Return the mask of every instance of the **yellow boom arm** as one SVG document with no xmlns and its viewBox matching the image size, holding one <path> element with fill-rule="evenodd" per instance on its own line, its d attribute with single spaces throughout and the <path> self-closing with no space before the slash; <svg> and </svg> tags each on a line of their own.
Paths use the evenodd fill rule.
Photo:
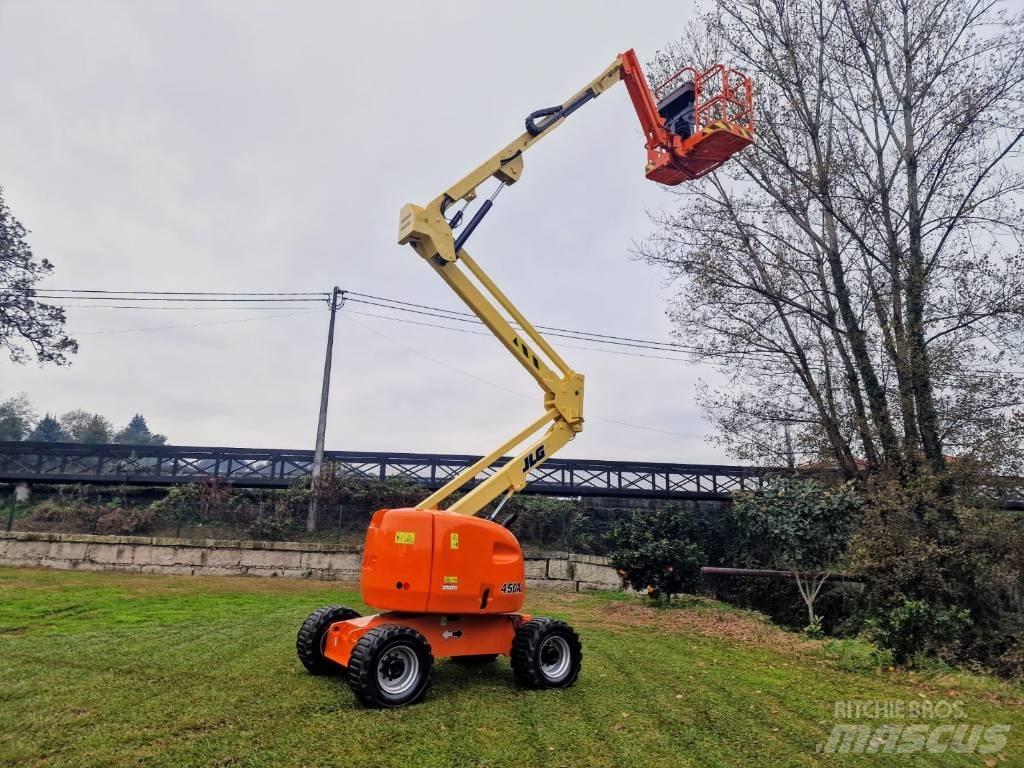
<svg viewBox="0 0 1024 768">
<path fill-rule="evenodd" d="M 523 153 L 578 107 L 621 80 L 621 56 L 596 78 L 547 117 L 547 121 L 533 126 L 424 207 L 408 204 L 402 208 L 398 243 L 411 245 L 537 381 L 544 393 L 544 414 L 461 473 L 418 505 L 421 509 L 438 509 L 444 501 L 509 451 L 517 450 L 512 459 L 448 508 L 452 511 L 472 516 L 504 492 L 511 494 L 525 488 L 527 474 L 557 452 L 583 428 L 584 376 L 571 368 L 497 286 L 461 245 L 493 204 L 494 197 L 504 185 L 518 182 L 523 169 Z M 457 241 L 446 213 L 454 203 L 474 201 L 479 186 L 493 176 L 500 184 L 492 197 L 486 201 Z M 456 213 L 451 222 L 457 225 L 462 216 Z"/>
<path fill-rule="evenodd" d="M 618 82 L 624 80 L 646 136 L 648 158 L 646 176 L 669 186 L 696 178 L 714 169 L 751 140 L 752 114 L 750 81 L 741 75 L 743 86 L 734 87 L 735 73 L 720 66 L 685 82 L 656 105 L 633 50 L 620 55 L 587 85 L 562 104 L 531 113 L 523 133 L 424 207 L 408 204 L 400 211 L 399 244 L 410 244 L 536 380 L 544 394 L 544 414 L 454 478 L 418 505 L 422 509 L 439 509 L 443 502 L 510 451 L 514 457 L 447 509 L 472 516 L 504 492 L 509 496 L 525 488 L 527 475 L 570 441 L 583 427 L 584 376 L 571 368 L 487 275 L 464 248 L 465 242 L 492 206 L 499 190 L 518 181 L 523 172 L 523 153 L 563 122 L 568 116 Z M 477 196 L 478 187 L 493 176 L 498 186 L 456 236 L 465 209 Z M 701 104 L 702 80 L 711 73 L 722 77 L 714 97 Z M 683 70 L 666 83 L 677 80 L 689 70 Z M 668 126 L 685 125 L 680 133 Z M 464 204 L 457 212 L 448 213 L 459 203 Z"/>
</svg>

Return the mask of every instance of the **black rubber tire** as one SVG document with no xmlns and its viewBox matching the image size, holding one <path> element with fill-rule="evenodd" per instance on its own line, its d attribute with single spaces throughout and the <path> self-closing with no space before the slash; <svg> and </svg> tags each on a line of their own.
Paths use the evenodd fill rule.
<svg viewBox="0 0 1024 768">
<path fill-rule="evenodd" d="M 332 623 L 360 617 L 359 613 L 352 609 L 344 606 L 326 606 L 315 611 L 304 621 L 299 630 L 296 643 L 296 649 L 299 660 L 311 675 L 335 675 L 344 673 L 345 667 L 323 656 L 323 643 L 327 631 Z"/>
<path fill-rule="evenodd" d="M 426 639 L 416 630 L 406 626 L 389 624 L 376 627 L 362 635 L 351 653 L 348 669 L 348 682 L 357 698 L 364 706 L 374 708 L 393 708 L 411 705 L 421 700 L 430 686 L 433 663 L 431 648 Z M 383 689 L 378 678 L 378 666 L 388 652 L 402 647 L 415 654 L 418 660 L 418 676 L 409 690 L 398 694 L 392 694 Z"/>
<path fill-rule="evenodd" d="M 450 658 L 452 662 L 462 666 L 473 667 L 486 665 L 492 663 L 497 659 L 499 654 L 482 654 L 478 655 L 454 656 Z"/>
<path fill-rule="evenodd" d="M 538 689 L 568 687 L 576 683 L 582 664 L 582 645 L 576 632 L 566 623 L 548 618 L 535 618 L 522 625 L 517 631 L 513 641 L 510 660 L 515 679 L 521 686 Z M 546 642 L 551 638 L 561 638 L 569 655 L 568 670 L 556 679 L 551 678 L 545 673 L 541 656 Z"/>
</svg>

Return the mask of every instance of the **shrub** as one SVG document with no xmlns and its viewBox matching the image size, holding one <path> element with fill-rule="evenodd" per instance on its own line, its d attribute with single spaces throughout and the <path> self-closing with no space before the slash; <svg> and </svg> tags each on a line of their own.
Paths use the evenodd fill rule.
<svg viewBox="0 0 1024 768">
<path fill-rule="evenodd" d="M 803 630 L 807 636 L 813 639 L 821 639 L 826 635 L 822 624 L 822 620 L 820 616 L 815 616 L 807 626 Z"/>
<path fill-rule="evenodd" d="M 1024 610 L 1021 586 L 1024 581 L 1024 543 L 1019 532 L 1019 523 L 1006 514 L 974 508 L 975 497 L 952 498 L 934 478 L 924 477 L 908 483 L 876 482 L 869 485 L 863 523 L 851 542 L 850 558 L 856 570 L 869 579 L 868 610 L 880 644 L 900 644 L 899 660 L 909 660 L 917 656 L 935 656 L 947 661 L 971 661 L 1002 668 L 1014 675 L 1016 652 L 1024 638 Z M 908 628 L 902 635 L 891 616 L 898 615 Z M 954 618 L 966 612 L 970 620 L 965 624 Z"/>
<path fill-rule="evenodd" d="M 608 540 L 611 547 L 610 558 L 613 566 L 618 570 L 624 585 L 646 593 L 654 599 L 669 598 L 675 594 L 695 591 L 700 582 L 700 568 L 705 559 L 703 550 L 695 541 L 695 520 L 691 512 L 668 508 L 663 508 L 650 513 L 637 513 L 616 525 L 609 534 Z"/>
<path fill-rule="evenodd" d="M 155 516 L 150 508 L 139 508 L 125 507 L 118 504 L 96 504 L 73 498 L 67 501 L 56 499 L 48 499 L 34 505 L 28 515 L 23 519 L 28 529 L 60 530 L 74 533 L 129 535 L 146 531 L 152 526 Z"/>
<path fill-rule="evenodd" d="M 68 505 L 60 503 L 52 499 L 47 499 L 32 506 L 25 518 L 25 522 L 42 524 L 57 523 L 63 522 L 68 511 Z"/>
<path fill-rule="evenodd" d="M 182 517 L 191 521 L 203 523 L 230 519 L 233 499 L 233 488 L 228 484 L 216 478 L 207 480 L 179 485 L 171 487 L 164 498 L 151 504 L 149 508 L 155 517 L 168 522 L 175 521 Z"/>
<path fill-rule="evenodd" d="M 127 508 L 119 506 L 111 507 L 101 507 L 95 525 L 95 531 L 99 534 L 130 535 L 143 532 L 149 529 L 156 517 L 149 508 Z"/>
<path fill-rule="evenodd" d="M 381 480 L 357 476 L 343 464 L 327 462 L 323 465 L 316 489 L 318 504 L 322 509 L 333 509 L 342 504 L 362 509 L 398 508 L 412 506 L 422 500 L 425 494 L 423 487 L 406 479 L 391 477 Z M 308 509 L 312 494 L 311 479 L 306 476 L 283 492 L 291 508 L 304 514 Z"/>
<path fill-rule="evenodd" d="M 290 534 L 294 532 L 297 526 L 295 517 L 284 499 L 275 499 L 271 504 L 257 504 L 252 520 L 246 528 L 246 533 L 254 539 L 281 540 L 288 538 Z"/>
<path fill-rule="evenodd" d="M 872 619 L 869 624 L 873 638 L 878 645 L 891 652 L 896 663 L 906 663 L 921 655 L 938 657 L 948 661 L 956 660 L 959 656 L 959 647 L 971 622 L 970 614 L 966 609 L 937 607 L 921 600 L 905 599 L 899 606 Z"/>
<path fill-rule="evenodd" d="M 97 533 L 97 524 L 104 511 L 103 507 L 76 499 L 63 503 L 54 499 L 48 499 L 33 506 L 29 514 L 25 516 L 24 523 L 29 529 L 58 530 L 69 532 L 92 534 Z"/>
</svg>

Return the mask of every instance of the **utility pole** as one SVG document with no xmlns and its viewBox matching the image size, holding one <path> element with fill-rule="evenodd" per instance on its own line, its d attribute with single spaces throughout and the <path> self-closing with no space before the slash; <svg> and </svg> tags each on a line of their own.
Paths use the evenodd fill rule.
<svg viewBox="0 0 1024 768">
<path fill-rule="evenodd" d="M 318 484 L 322 469 L 323 461 L 333 352 L 336 312 L 344 302 L 344 291 L 335 285 L 331 295 L 329 328 L 326 349 L 322 387 L 314 457 L 311 478 L 311 495 L 306 530 L 313 533 L 317 528 L 318 518 Z"/>
</svg>

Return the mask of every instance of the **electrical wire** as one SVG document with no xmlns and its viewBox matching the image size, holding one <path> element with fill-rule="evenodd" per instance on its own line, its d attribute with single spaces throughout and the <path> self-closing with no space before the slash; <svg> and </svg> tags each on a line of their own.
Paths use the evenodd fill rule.
<svg viewBox="0 0 1024 768">
<path fill-rule="evenodd" d="M 546 336 L 641 349 L 699 355 L 703 357 L 719 357 L 721 361 L 714 364 L 724 365 L 726 357 L 732 363 L 753 361 L 761 363 L 778 362 L 780 353 L 774 353 L 768 350 L 738 350 L 734 353 L 718 352 L 712 355 L 698 348 L 669 342 L 663 342 L 556 328 L 549 326 L 536 325 L 536 329 L 546 331 Z M 441 319 L 479 325 L 484 325 L 475 316 L 468 313 L 441 309 L 401 301 L 384 299 L 407 307 L 392 306 L 351 297 L 368 295 L 346 292 L 346 302 L 354 302 Z M 966 369 L 973 372 L 998 375 L 1024 376 L 1024 372 L 1010 369 L 999 371 L 987 369 Z M 410 321 L 383 315 L 364 314 L 368 316 L 458 331 L 462 329 Z M 687 361 L 680 358 L 638 354 L 634 353 L 630 356 L 635 356 Z M 587 349 L 612 353 L 616 351 L 587 347 L 574 347 L 570 345 L 560 345 L 568 348 Z M 429 310 L 435 310 L 456 316 L 450 317 L 440 314 L 434 314 Z"/>
<path fill-rule="evenodd" d="M 240 292 L 224 292 L 168 291 L 120 291 L 101 289 L 71 289 L 47 288 L 42 290 L 46 293 L 71 293 L 117 295 L 167 295 L 196 296 L 319 296 L 323 297 L 330 296 L 330 292 L 254 292 L 250 291 Z"/>
<path fill-rule="evenodd" d="M 584 332 L 558 332 L 543 326 L 535 326 L 540 330 L 545 330 L 545 336 L 550 337 L 604 344 L 615 346 L 665 352 L 675 352 L 691 354 L 702 354 L 697 348 L 680 345 L 669 342 L 662 342 L 638 340 L 634 342 L 611 340 L 624 337 L 613 337 L 601 334 L 588 334 Z M 392 307 L 384 304 L 346 297 L 346 301 L 412 313 L 418 315 L 481 326 L 482 322 L 475 318 L 450 317 L 421 310 Z M 738 351 L 733 354 L 737 357 L 745 357 L 757 359 L 758 354 L 770 354 L 769 352 Z M 771 361 L 779 360 L 777 356 L 772 355 Z M 766 361 L 770 358 L 760 358 Z"/>
<path fill-rule="evenodd" d="M 311 302 L 329 299 L 330 294 L 325 292 L 209 292 L 107 291 L 100 289 L 49 289 L 40 293 L 37 297 L 53 300 L 77 300 L 100 301 L 112 295 L 131 297 L 124 300 L 131 302 L 187 303 L 256 302 Z M 538 329 L 553 337 L 656 351 L 679 352 L 701 354 L 700 349 L 676 343 L 583 331 L 550 326 L 538 325 Z M 477 325 L 484 325 L 473 313 L 430 306 L 353 291 L 344 291 L 346 301 L 445 320 Z M 737 352 L 738 356 L 772 355 L 768 350 Z M 290 296 L 294 297 L 315 296 L 321 298 L 249 298 L 247 297 Z M 129 305 L 101 305 L 110 308 L 143 308 Z M 70 296 L 54 295 L 63 293 L 79 295 Z"/>
<path fill-rule="evenodd" d="M 361 316 L 387 320 L 416 326 L 440 329 L 489 338 L 493 338 L 492 334 L 467 329 L 441 325 L 385 315 L 357 311 L 343 308 L 342 312 Z M 559 348 L 585 350 L 625 356 L 674 361 L 684 363 L 690 362 L 684 358 L 664 355 L 654 355 L 617 350 L 568 344 L 561 344 Z"/>
<path fill-rule="evenodd" d="M 255 298 L 219 297 L 195 297 L 173 298 L 142 296 L 132 296 L 126 300 L 134 302 L 183 302 L 187 303 L 196 302 L 209 303 L 213 302 L 224 303 L 249 303 L 258 302 L 263 303 L 286 302 L 320 302 L 325 301 L 328 294 L 324 294 L 322 298 L 277 298 L 262 296 Z M 96 301 L 107 301 L 111 300 L 109 295 L 94 296 L 80 295 L 65 296 L 59 295 L 37 294 L 37 298 L 55 300 Z"/>
<path fill-rule="evenodd" d="M 93 335 L 102 335 L 159 331 L 177 329 L 241 323 L 273 319 L 281 319 L 307 315 L 315 313 L 319 314 L 329 311 L 329 309 L 317 309 L 315 310 L 307 310 L 302 312 L 267 315 L 245 318 L 239 318 L 227 320 L 142 328 L 124 329 L 113 329 L 82 332 L 75 334 L 80 336 Z"/>
<path fill-rule="evenodd" d="M 348 313 L 343 312 L 342 316 L 367 331 L 395 345 L 424 358 L 440 366 L 492 387 L 535 402 L 535 397 L 526 394 L 457 367 L 430 355 L 418 349 L 405 344 L 358 321 Z M 636 429 L 690 439 L 704 439 L 705 435 L 698 435 L 676 432 L 593 415 L 589 419 Z"/>
<path fill-rule="evenodd" d="M 340 310 L 346 314 L 387 320 L 410 325 L 446 330 L 466 334 L 479 336 L 491 339 L 494 338 L 492 334 L 475 331 L 469 329 L 441 325 L 403 318 L 364 312 L 348 309 Z M 592 351 L 606 354 L 662 360 L 666 360 L 691 365 L 698 365 L 701 363 L 693 363 L 685 358 L 665 355 L 656 355 L 619 350 L 569 344 L 559 344 L 560 348 Z M 778 371 L 762 366 L 753 366 L 747 365 L 747 369 L 760 370 L 766 375 L 779 375 Z M 713 363 L 718 366 L 724 363 Z"/>
<path fill-rule="evenodd" d="M 54 289 L 42 289 L 37 298 L 74 301 L 63 306 L 73 308 L 94 308 L 139 310 L 180 311 L 235 309 L 298 309 L 304 304 L 330 301 L 331 292 L 300 292 L 150 291 L 120 291 L 101 289 Z M 709 352 L 698 347 L 671 342 L 562 328 L 554 326 L 536 325 L 550 337 L 643 351 L 635 352 L 594 347 L 563 345 L 569 348 L 597 351 L 628 356 L 687 362 L 673 354 L 695 355 L 707 362 L 709 358 L 717 358 L 717 365 L 740 362 L 775 363 L 783 353 L 769 350 L 746 350 Z M 345 301 L 428 318 L 479 326 L 484 325 L 475 314 L 354 291 L 343 291 Z M 469 330 L 371 313 L 361 313 L 369 317 L 480 335 L 491 335 Z M 1024 376 L 1024 371 L 982 369 L 966 369 L 976 373 L 993 375 Z M 643 352 L 666 352 L 673 356 L 647 354 Z M 127 303 L 92 303 L 113 300 Z M 288 306 L 269 306 L 274 303 Z"/>
<path fill-rule="evenodd" d="M 107 304 L 81 304 L 67 303 L 60 306 L 64 308 L 87 309 L 114 309 L 143 310 L 152 312 L 159 311 L 186 311 L 190 312 L 203 311 L 229 311 L 238 310 L 249 311 L 265 309 L 278 311 L 284 309 L 306 309 L 309 305 L 295 305 L 273 306 L 256 305 L 202 306 L 162 306 Z"/>
<path fill-rule="evenodd" d="M 573 338 L 610 344 L 617 343 L 624 346 L 640 345 L 646 348 L 660 348 L 666 351 L 679 351 L 699 354 L 700 350 L 694 347 L 676 343 L 575 330 L 543 325 L 536 325 L 536 329 L 545 331 L 550 336 L 564 338 Z M 368 304 L 373 304 L 359 297 L 365 297 L 389 303 L 373 305 L 399 311 L 415 312 L 416 314 L 445 313 L 454 316 L 446 319 L 482 324 L 475 315 L 470 313 L 444 309 L 402 301 L 389 299 L 355 292 L 346 291 L 346 301 L 350 301 Z M 760 350 L 757 354 L 771 354 L 775 360 L 775 354 L 767 350 Z M 573 334 L 567 337 L 558 334 Z M 400 309 L 404 306 L 409 309 Z"/>
</svg>

